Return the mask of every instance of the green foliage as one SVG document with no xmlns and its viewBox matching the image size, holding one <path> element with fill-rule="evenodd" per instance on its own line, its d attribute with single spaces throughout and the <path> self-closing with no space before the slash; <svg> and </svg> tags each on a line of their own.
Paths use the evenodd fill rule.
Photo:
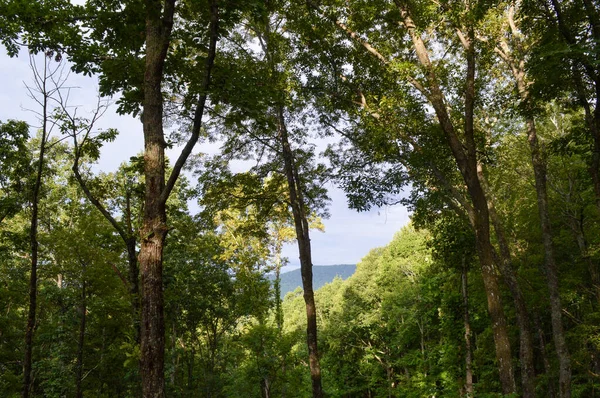
<svg viewBox="0 0 600 398">
<path fill-rule="evenodd" d="M 597 0 L 551 2 L 361 1 L 326 0 L 302 2 L 276 1 L 218 1 L 220 41 L 200 140 L 222 142 L 219 155 L 199 158 L 194 168 L 199 185 L 192 190 L 184 179 L 167 203 L 170 229 L 164 262 L 168 391 L 170 396 L 310 396 L 302 291 L 289 292 L 282 305 L 268 279 L 268 271 L 282 267 L 281 245 L 295 238 L 281 146 L 282 128 L 286 124 L 298 181 L 313 228 L 322 229 L 319 216 L 327 216 L 326 182 L 334 181 L 346 191 L 351 207 L 361 210 L 401 202 L 411 208 L 414 226 L 405 227 L 387 247 L 371 250 L 348 280 L 337 279 L 317 291 L 324 385 L 328 395 L 336 397 L 383 396 L 465 396 L 465 309 L 470 314 L 476 397 L 498 396 L 500 389 L 484 286 L 476 269 L 475 235 L 470 222 L 472 201 L 440 123 L 440 113 L 431 102 L 439 94 L 460 144 L 467 149 L 466 62 L 465 38 L 474 40 L 474 158 L 490 209 L 497 213 L 498 224 L 489 228 L 495 253 L 500 253 L 500 236 L 492 228 L 503 229 L 513 270 L 530 312 L 535 335 L 536 392 L 543 397 L 555 391 L 558 368 L 543 272 L 544 250 L 526 128 L 534 120 L 547 169 L 548 202 L 567 342 L 572 356 L 573 396 L 593 396 L 600 371 L 600 260 L 599 195 L 593 184 L 598 165 L 600 32 Z M 74 390 L 77 355 L 83 354 L 85 396 L 139 396 L 138 358 L 127 275 L 127 254 L 115 230 L 87 202 L 70 174 L 73 152 L 80 158 L 82 175 L 97 198 L 133 238 L 139 228 L 145 187 L 143 155 L 136 156 L 114 173 L 91 174 L 89 163 L 98 160 L 103 143 L 114 139 L 118 130 L 91 131 L 92 120 L 54 111 L 52 118 L 65 136 L 78 137 L 77 149 L 50 140 L 40 205 L 39 314 L 34 345 L 34 395 L 52 397 L 70 396 Z M 75 72 L 98 76 L 102 95 L 119 94 L 119 112 L 142 116 L 145 57 L 145 1 L 90 0 L 79 6 L 65 0 L 0 0 L 0 40 L 12 57 L 22 46 L 56 60 L 66 57 Z M 39 138 L 32 138 L 25 122 L 0 122 L 0 391 L 10 397 L 21 389 L 23 335 L 27 305 L 29 202 Z M 202 69 L 208 53 L 209 1 L 176 1 L 175 22 L 162 79 L 165 120 L 173 130 L 167 147 L 185 141 L 198 96 L 205 94 Z M 508 288 L 500 286 L 513 347 L 517 347 L 518 333 Z M 422 38 L 432 65 L 424 63 L 412 40 Z M 76 343 L 84 314 L 87 323 L 81 353 Z M 467 309 L 461 290 L 462 273 L 469 279 Z M 330 145 L 321 163 L 317 141 L 324 138 Z M 202 213 L 192 216 L 186 203 L 197 199 Z M 416 30 L 408 32 L 402 19 L 409 12 Z M 236 161 L 253 162 L 249 169 L 239 173 Z M 516 68 L 526 83 L 515 90 Z"/>
<path fill-rule="evenodd" d="M 27 146 L 27 140 L 29 136 L 29 126 L 24 122 L 11 120 L 5 123 L 0 122 L 0 189 L 2 192 L 0 195 L 0 222 L 6 218 L 9 218 L 18 212 L 24 204 L 29 198 L 27 192 L 29 184 L 27 177 L 31 172 L 32 168 L 32 164 L 31 155 Z"/>
</svg>

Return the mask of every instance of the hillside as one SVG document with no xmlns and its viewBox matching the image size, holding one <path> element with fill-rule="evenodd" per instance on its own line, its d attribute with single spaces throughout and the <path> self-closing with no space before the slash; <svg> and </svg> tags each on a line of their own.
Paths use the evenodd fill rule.
<svg viewBox="0 0 600 398">
<path fill-rule="evenodd" d="M 333 280 L 337 276 L 345 280 L 355 272 L 356 265 L 352 264 L 338 264 L 340 265 L 320 266 L 313 266 L 313 284 L 314 290 L 316 290 Z M 289 292 L 293 291 L 298 287 L 302 287 L 302 282 L 300 269 L 281 273 L 281 297 L 283 298 Z"/>
</svg>

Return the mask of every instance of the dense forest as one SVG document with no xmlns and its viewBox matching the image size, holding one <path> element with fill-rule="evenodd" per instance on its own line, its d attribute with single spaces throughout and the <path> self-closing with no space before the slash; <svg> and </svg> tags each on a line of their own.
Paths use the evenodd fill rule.
<svg viewBox="0 0 600 398">
<path fill-rule="evenodd" d="M 10 397 L 439 397 L 600 397 L 600 3 L 596 0 L 355 0 L 247 0 L 1 0 L 0 5 L 0 41 L 9 56 L 31 53 L 32 79 L 23 90 L 35 101 L 36 128 L 14 118 L 0 121 L 0 395 Z M 328 183 L 345 190 L 350 208 L 363 211 L 400 203 L 410 208 L 412 219 L 387 247 L 371 250 L 348 280 L 338 279 L 316 291 L 313 286 L 311 235 L 328 215 Z M 112 173 L 98 168 L 103 146 L 123 131 L 97 128 L 113 97 L 118 112 L 138 118 L 144 150 Z M 281 299 L 282 246 L 290 241 L 297 244 L 303 288 Z M 73 103 L 69 73 L 97 77 L 99 97 L 94 111 L 84 112 Z M 221 150 L 216 155 L 201 155 L 203 145 L 217 144 Z M 165 150 L 174 148 L 178 155 L 167 158 Z"/>
</svg>

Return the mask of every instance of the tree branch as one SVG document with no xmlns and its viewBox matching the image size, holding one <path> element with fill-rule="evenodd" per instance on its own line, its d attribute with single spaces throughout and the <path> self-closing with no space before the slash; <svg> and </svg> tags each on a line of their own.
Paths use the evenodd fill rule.
<svg viewBox="0 0 600 398">
<path fill-rule="evenodd" d="M 218 9 L 216 0 L 211 0 L 210 40 L 209 49 L 207 56 L 205 67 L 205 74 L 202 86 L 202 92 L 194 116 L 194 120 L 191 135 L 175 164 L 163 191 L 160 196 L 159 203 L 165 203 L 173 189 L 178 178 L 185 163 L 192 151 L 199 138 L 205 106 L 207 99 L 211 78 L 211 74 L 214 63 L 216 52 L 216 46 L 218 39 L 218 26 L 219 20 Z"/>
</svg>

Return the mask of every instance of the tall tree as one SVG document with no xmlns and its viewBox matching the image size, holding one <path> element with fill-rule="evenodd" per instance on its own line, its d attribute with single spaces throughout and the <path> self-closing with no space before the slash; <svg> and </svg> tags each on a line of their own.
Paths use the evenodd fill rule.
<svg viewBox="0 0 600 398">
<path fill-rule="evenodd" d="M 525 47 L 524 38 L 519 30 L 515 16 L 520 10 L 514 5 L 510 5 L 506 13 L 506 23 L 510 45 L 506 39 L 500 39 L 496 52 L 507 65 L 512 73 L 525 121 L 533 168 L 537 201 L 544 252 L 544 267 L 550 299 L 553 337 L 560 366 L 559 377 L 559 392 L 561 397 L 571 397 L 571 374 L 570 355 L 567 347 L 562 317 L 562 308 L 560 296 L 557 265 L 555 258 L 547 189 L 547 155 L 544 145 L 539 141 L 534 115 L 535 107 L 530 89 L 531 83 L 525 69 Z"/>
<path fill-rule="evenodd" d="M 499 282 L 494 260 L 494 248 L 491 241 L 489 208 L 488 199 L 478 175 L 481 140 L 475 126 L 475 113 L 478 95 L 477 82 L 478 52 L 476 48 L 475 31 L 486 8 L 484 4 L 467 2 L 450 12 L 442 23 L 437 15 L 421 5 L 395 0 L 392 5 L 380 4 L 372 9 L 379 21 L 373 20 L 359 12 L 356 7 L 337 6 L 326 10 L 321 4 L 309 3 L 309 8 L 316 19 L 323 21 L 336 28 L 338 40 L 351 40 L 350 54 L 368 65 L 375 72 L 384 75 L 368 79 L 380 85 L 387 84 L 395 85 L 389 91 L 402 90 L 403 95 L 418 95 L 428 103 L 433 110 L 448 149 L 465 185 L 469 201 L 470 217 L 475 233 L 480 266 L 486 287 L 488 307 L 493 327 L 499 374 L 503 393 L 508 394 L 516 391 L 507 322 L 502 303 Z M 438 22 L 443 24 L 433 37 L 454 42 L 453 55 L 464 74 L 454 79 L 449 79 L 444 67 L 447 61 L 438 58 L 424 32 L 429 26 L 437 26 Z M 358 86 L 359 103 L 367 117 L 378 118 L 377 111 L 369 109 L 370 105 L 364 90 Z M 389 28 L 398 24 L 403 27 L 403 33 L 409 36 L 409 46 Z M 381 38 L 388 33 L 394 37 L 391 45 L 384 43 Z M 359 84 L 360 78 L 350 75 L 346 77 L 342 71 L 342 80 L 351 78 Z M 410 84 L 411 88 L 394 83 L 399 79 Z M 356 54 L 360 49 L 371 61 L 363 61 L 364 57 Z M 338 80 L 339 71 L 335 71 L 334 79 Z M 307 32 L 308 40 L 315 35 Z M 356 63 L 355 68 L 363 67 L 360 63 Z M 456 112 L 452 106 L 456 106 L 461 112 Z"/>
<path fill-rule="evenodd" d="M 145 200 L 141 231 L 141 244 L 139 257 L 141 276 L 142 316 L 141 339 L 141 369 L 144 397 L 164 397 L 164 314 L 163 291 L 163 251 L 165 239 L 168 231 L 166 216 L 166 202 L 184 165 L 199 137 L 200 131 L 216 50 L 219 17 L 217 4 L 215 0 L 210 1 L 209 45 L 204 68 L 204 76 L 194 116 L 191 135 L 175 164 L 169 178 L 165 182 L 165 135 L 163 127 L 163 97 L 162 88 L 165 62 L 171 43 L 175 12 L 175 0 L 167 0 L 163 5 L 161 1 L 149 0 L 145 2 L 145 62 L 142 88 L 143 98 L 141 104 L 143 109 Z"/>
<path fill-rule="evenodd" d="M 36 164 L 36 172 L 30 201 L 31 209 L 30 237 L 31 257 L 31 266 L 29 284 L 29 306 L 25 337 L 25 355 L 23 363 L 23 382 L 22 397 L 26 398 L 30 396 L 31 384 L 33 339 L 36 322 L 38 271 L 38 260 L 39 248 L 38 235 L 39 207 L 45 164 L 45 155 L 47 148 L 47 144 L 53 125 L 50 117 L 53 107 L 50 103 L 52 97 L 61 87 L 65 80 L 60 80 L 60 72 L 62 65 L 58 64 L 52 65 L 52 53 L 44 54 L 42 66 L 38 67 L 34 57 L 30 57 L 30 63 L 33 74 L 34 87 L 28 89 L 31 98 L 40 106 L 39 119 L 41 124 L 38 154 Z"/>
</svg>

